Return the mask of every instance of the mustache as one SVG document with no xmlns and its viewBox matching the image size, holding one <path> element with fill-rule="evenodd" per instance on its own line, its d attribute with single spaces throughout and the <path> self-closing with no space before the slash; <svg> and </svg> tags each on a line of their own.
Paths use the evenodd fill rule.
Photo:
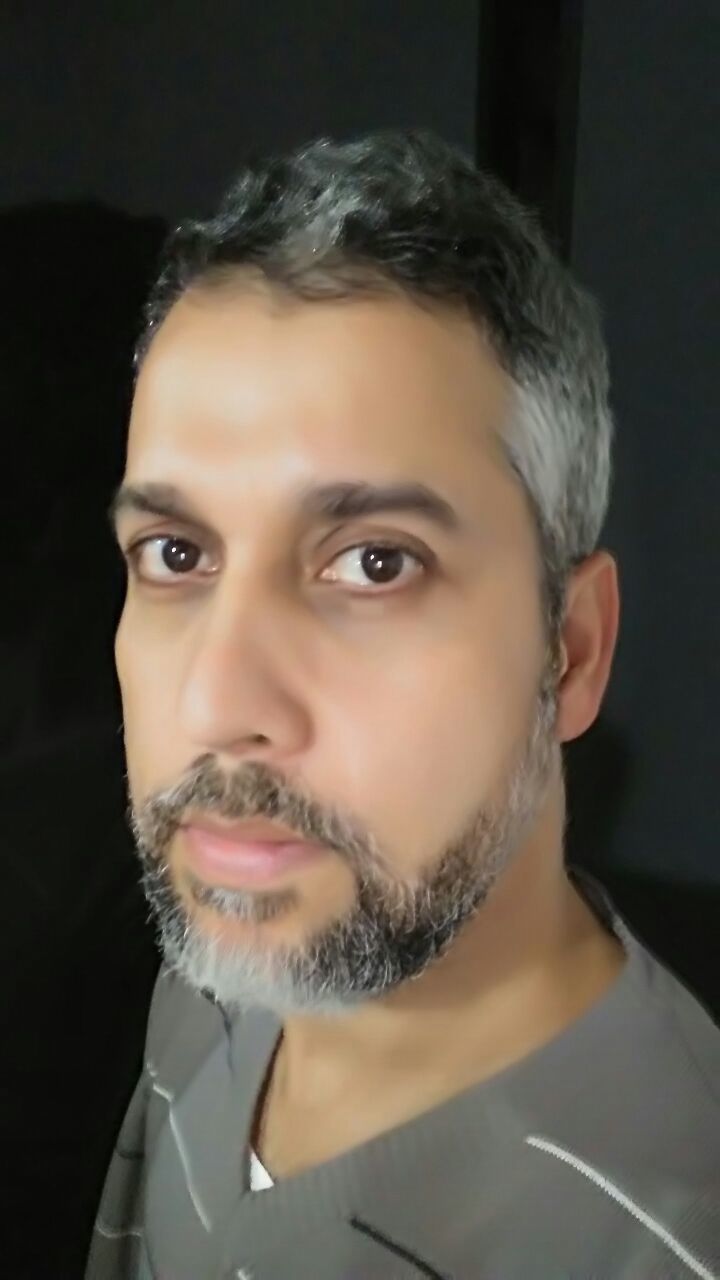
<svg viewBox="0 0 720 1280">
<path fill-rule="evenodd" d="M 180 781 L 150 795 L 136 807 L 130 798 L 127 810 L 128 820 L 138 843 L 157 854 L 165 849 L 190 811 L 206 813 L 230 821 L 259 818 L 278 822 L 289 828 L 301 839 L 322 844 L 337 851 L 354 866 L 367 868 L 370 862 L 378 869 L 385 869 L 385 861 L 372 838 L 356 819 L 320 805 L 308 795 L 290 786 L 280 774 L 261 762 L 249 761 L 231 774 L 226 775 L 210 752 L 197 758 Z"/>
</svg>

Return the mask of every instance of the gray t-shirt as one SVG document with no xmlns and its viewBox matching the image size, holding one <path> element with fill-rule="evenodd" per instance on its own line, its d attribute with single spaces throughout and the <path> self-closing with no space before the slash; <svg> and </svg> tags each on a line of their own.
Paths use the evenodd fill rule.
<svg viewBox="0 0 720 1280">
<path fill-rule="evenodd" d="M 257 1096 L 281 1029 L 272 1015 L 257 1009 L 229 1022 L 220 1009 L 162 970 L 148 1024 L 148 1063 L 118 1140 L 96 1226 L 85 1280 L 419 1280 L 688 1280 L 720 1280 L 720 1031 L 698 1000 L 638 941 L 595 879 L 570 867 L 579 889 L 622 941 L 628 961 L 610 989 L 565 1031 L 521 1061 L 436 1108 L 338 1157 L 254 1193 L 249 1186 L 248 1139 Z"/>
</svg>

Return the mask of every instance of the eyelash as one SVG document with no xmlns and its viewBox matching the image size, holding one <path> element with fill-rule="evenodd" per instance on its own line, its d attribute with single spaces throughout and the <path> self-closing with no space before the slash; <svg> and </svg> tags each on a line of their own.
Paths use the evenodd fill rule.
<svg viewBox="0 0 720 1280">
<path fill-rule="evenodd" d="M 176 589 L 171 578 L 165 583 L 144 579 L 138 571 L 138 561 L 144 547 L 153 543 L 162 543 L 175 541 L 184 542 L 193 547 L 197 545 L 177 534 L 153 534 L 142 538 L 133 543 L 123 552 L 123 556 L 134 576 L 143 586 L 160 591 Z M 400 541 L 377 539 L 369 539 L 364 542 L 351 544 L 334 555 L 329 562 L 330 565 L 351 551 L 365 549 L 370 547 L 399 552 L 408 556 L 416 561 L 426 573 L 430 570 L 433 560 L 432 552 L 422 552 L 416 547 Z M 383 590 L 381 585 L 375 589 L 373 584 L 366 588 L 360 588 L 356 594 L 368 596 L 390 594 L 394 588 L 392 582 L 388 590 Z M 183 577 L 191 578 L 192 571 L 186 575 L 180 574 L 173 575 L 179 583 Z"/>
</svg>

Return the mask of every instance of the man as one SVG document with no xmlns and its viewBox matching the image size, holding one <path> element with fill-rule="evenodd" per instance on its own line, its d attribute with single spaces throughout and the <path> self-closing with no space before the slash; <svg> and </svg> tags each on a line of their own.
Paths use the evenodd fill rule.
<svg viewBox="0 0 720 1280">
<path fill-rule="evenodd" d="M 495 180 L 429 134 L 388 132 L 340 146 L 326 140 L 246 169 L 214 218 L 176 233 L 149 306 L 131 418 L 126 473 L 112 513 L 130 579 L 115 649 L 123 700 L 132 825 L 165 956 L 149 1012 L 146 1063 L 117 1142 L 92 1241 L 87 1278 L 321 1280 L 428 1277 L 498 1280 L 639 1280 L 720 1274 L 718 1032 L 700 1004 L 637 940 L 596 881 L 563 863 L 565 797 L 561 748 L 595 721 L 610 674 L 619 616 L 616 562 L 597 545 L 609 495 L 611 427 L 605 350 L 596 306 L 554 257 L 532 216 Z"/>
</svg>

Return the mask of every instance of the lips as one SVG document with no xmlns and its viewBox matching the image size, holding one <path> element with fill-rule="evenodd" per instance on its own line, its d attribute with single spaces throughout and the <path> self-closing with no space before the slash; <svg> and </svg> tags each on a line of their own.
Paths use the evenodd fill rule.
<svg viewBox="0 0 720 1280">
<path fill-rule="evenodd" d="M 206 832 L 210 835 L 240 843 L 250 842 L 273 843 L 303 843 L 302 838 L 288 828 L 267 820 L 243 820 L 232 823 L 215 822 L 210 819 L 196 819 L 191 818 L 182 825 Z"/>
<path fill-rule="evenodd" d="M 221 825 L 202 820 L 185 823 L 182 828 L 191 868 L 201 879 L 228 886 L 265 883 L 298 870 L 321 857 L 327 852 L 323 847 L 302 840 L 271 823 L 247 822 Z"/>
</svg>

